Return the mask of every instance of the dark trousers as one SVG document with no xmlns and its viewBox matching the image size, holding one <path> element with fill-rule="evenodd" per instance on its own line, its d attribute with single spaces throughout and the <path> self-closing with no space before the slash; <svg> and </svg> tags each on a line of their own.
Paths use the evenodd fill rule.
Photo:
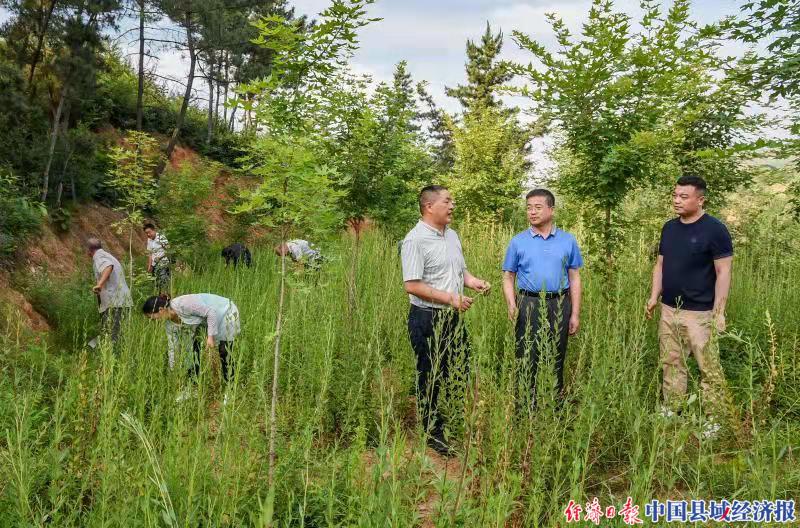
<svg viewBox="0 0 800 528">
<path fill-rule="evenodd" d="M 163 259 L 153 265 L 152 274 L 155 280 L 155 284 L 159 294 L 165 291 L 169 291 L 171 275 L 171 268 L 170 263 L 167 259 Z"/>
<path fill-rule="evenodd" d="M 523 295 L 519 295 L 517 304 L 519 311 L 515 329 L 516 339 L 516 354 L 518 358 L 528 358 L 530 369 L 531 393 L 532 401 L 535 402 L 536 390 L 536 380 L 540 355 L 550 347 L 555 345 L 556 395 L 560 399 L 562 395 L 563 385 L 563 373 L 568 341 L 569 321 L 572 311 L 571 300 L 568 292 L 563 295 L 547 299 Z"/>
<path fill-rule="evenodd" d="M 130 312 L 130 308 L 124 307 L 110 307 L 101 313 L 101 326 L 104 333 L 110 336 L 114 349 L 115 354 L 117 352 L 119 336 L 120 336 L 121 326 L 122 319 Z"/>
<path fill-rule="evenodd" d="M 223 381 L 227 382 L 233 374 L 233 360 L 228 353 L 232 352 L 233 342 L 222 341 L 218 341 L 218 348 L 220 359 Z M 195 377 L 199 376 L 200 370 L 201 355 L 203 347 L 202 335 L 198 328 L 194 333 L 193 343 L 194 361 L 188 372 L 190 377 Z"/>
<path fill-rule="evenodd" d="M 452 360 L 459 352 L 463 352 L 465 361 L 469 356 L 469 338 L 458 311 L 447 309 L 427 309 L 411 305 L 408 321 L 408 332 L 412 348 L 416 354 L 417 382 L 417 401 L 425 430 L 434 436 L 441 437 L 443 433 L 444 422 L 438 408 L 438 400 L 441 387 L 449 379 Z"/>
</svg>

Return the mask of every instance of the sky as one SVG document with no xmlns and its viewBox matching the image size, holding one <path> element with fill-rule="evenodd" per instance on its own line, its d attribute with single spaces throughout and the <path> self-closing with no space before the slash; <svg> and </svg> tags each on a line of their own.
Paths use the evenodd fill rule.
<svg viewBox="0 0 800 528">
<path fill-rule="evenodd" d="M 579 30 L 581 24 L 586 18 L 591 2 L 587 0 L 379 0 L 369 8 L 369 15 L 384 19 L 360 30 L 361 47 L 352 59 L 353 69 L 359 73 L 370 73 L 376 81 L 390 80 L 395 64 L 405 59 L 415 80 L 426 80 L 438 104 L 451 111 L 459 110 L 458 102 L 445 96 L 444 89 L 465 81 L 466 40 L 479 41 L 488 21 L 494 31 L 502 30 L 505 38 L 502 57 L 528 63 L 529 55 L 518 48 L 511 38 L 512 30 L 522 31 L 547 46 L 555 44 L 550 27 L 545 17 L 546 13 L 557 13 L 571 30 Z M 692 8 L 692 16 L 701 23 L 713 22 L 726 15 L 738 13 L 740 3 L 733 0 L 696 0 Z M 328 5 L 328 0 L 294 0 L 297 13 L 317 14 Z M 617 0 L 614 6 L 636 18 L 641 12 L 638 0 Z M 728 51 L 734 54 L 738 51 L 735 44 Z"/>
</svg>

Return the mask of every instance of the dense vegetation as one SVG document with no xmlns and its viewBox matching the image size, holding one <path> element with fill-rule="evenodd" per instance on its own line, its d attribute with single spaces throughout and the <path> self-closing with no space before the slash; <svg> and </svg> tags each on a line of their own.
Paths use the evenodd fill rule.
<svg viewBox="0 0 800 528">
<path fill-rule="evenodd" d="M 0 263 L 13 270 L 22 246 L 46 223 L 66 231 L 76 204 L 98 200 L 123 212 L 118 228 L 132 231 L 146 216 L 161 221 L 181 263 L 172 292 L 209 291 L 234 298 L 243 315 L 243 333 L 236 346 L 237 379 L 221 388 L 212 362 L 206 365 L 196 398 L 178 405 L 173 396 L 186 382 L 183 371 L 166 369 L 163 329 L 136 314 L 126 323 L 120 356 L 84 345 L 97 331 L 97 313 L 83 275 L 65 283 L 17 273 L 14 279 L 54 330 L 45 340 L 34 339 L 12 321 L 1 326 L 0 387 L 0 524 L 12 526 L 172 526 L 317 525 L 560 526 L 565 503 L 599 497 L 604 505 L 677 498 L 788 499 L 800 490 L 800 356 L 798 352 L 799 250 L 796 113 L 781 110 L 798 105 L 798 2 L 769 0 L 743 4 L 739 15 L 702 28 L 691 18 L 689 1 L 643 1 L 641 19 L 633 20 L 607 0 L 594 0 L 579 33 L 570 32 L 556 13 L 548 18 L 559 46 L 550 50 L 518 27 L 510 34 L 532 63 L 514 64 L 502 59 L 505 34 L 487 24 L 480 40 L 466 42 L 466 82 L 445 91 L 462 109 L 452 116 L 437 106 L 424 81 L 412 79 L 406 62 L 397 63 L 392 81 L 378 84 L 353 74 L 347 65 L 363 26 L 381 23 L 369 17 L 371 0 L 336 0 L 312 22 L 281 1 L 215 0 L 44 0 L 0 0 L 9 15 L 0 32 Z M 583 326 L 568 354 L 567 405 L 553 407 L 552 380 L 541 379 L 543 405 L 533 414 L 514 404 L 519 366 L 513 358 L 512 334 L 499 293 L 479 300 L 466 317 L 474 353 L 459 366 L 472 372 L 467 382 L 452 382 L 444 398 L 458 455 L 447 464 L 425 447 L 415 419 L 413 359 L 405 332 L 405 312 L 396 242 L 417 217 L 416 194 L 425 183 L 446 183 L 456 196 L 458 224 L 471 270 L 500 286 L 499 261 L 513 230 L 524 223 L 519 201 L 532 173 L 531 139 L 555 137 L 555 171 L 545 183 L 558 191 L 558 224 L 576 232 L 587 256 Z M 716 340 L 730 396 L 721 437 L 702 439 L 699 408 L 672 422 L 655 414 L 660 374 L 655 329 L 642 318 L 657 231 L 670 214 L 667 195 L 678 174 L 691 172 L 709 180 L 711 210 L 728 221 L 737 249 L 728 330 Z M 222 270 L 210 232 L 209 206 L 237 216 L 228 238 L 238 240 L 257 225 L 254 270 Z M 319 276 L 272 257 L 271 245 L 297 236 L 315 240 L 330 258 Z M 190 72 L 177 96 L 142 61 L 168 45 L 185 53 Z M 137 64 L 129 64 L 112 42 L 134 20 L 140 46 Z M 125 257 L 137 303 L 152 290 L 132 253 Z M 167 163 L 181 144 L 203 155 L 199 163 Z M 726 57 L 720 45 L 736 39 L 751 47 L 740 57 Z M 507 106 L 510 92 L 529 98 L 525 109 Z M 214 184 L 224 184 L 231 200 L 215 204 Z M 374 229 L 346 234 L 343 228 L 375 225 Z"/>
</svg>

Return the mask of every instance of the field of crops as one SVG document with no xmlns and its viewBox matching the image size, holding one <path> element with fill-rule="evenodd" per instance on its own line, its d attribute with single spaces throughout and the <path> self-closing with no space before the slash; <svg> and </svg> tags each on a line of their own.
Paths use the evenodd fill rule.
<svg viewBox="0 0 800 528">
<path fill-rule="evenodd" d="M 413 356 L 406 334 L 407 299 L 403 291 L 396 242 L 378 231 L 367 233 L 355 255 L 352 238 L 344 238 L 328 252 L 332 257 L 319 275 L 290 272 L 279 380 L 277 463 L 274 490 L 267 485 L 269 419 L 279 272 L 278 260 L 266 251 L 256 252 L 255 267 L 234 272 L 213 259 L 202 271 L 177 274 L 175 294 L 210 291 L 232 298 L 241 310 L 243 332 L 235 347 L 236 381 L 223 388 L 206 361 L 195 398 L 177 404 L 174 397 L 187 383 L 184 370 L 167 370 L 164 328 L 133 311 L 118 358 L 105 346 L 97 353 L 83 346 L 94 320 L 90 296 L 76 294 L 71 310 L 85 319 L 87 332 L 72 331 L 72 343 L 19 345 L 14 335 L 7 337 L 0 361 L 0 425 L 4 431 L 0 493 L 0 526 L 251 526 L 386 526 L 563 526 L 569 500 L 583 505 L 594 498 L 619 510 L 629 496 L 641 507 L 652 500 L 772 500 L 796 498 L 800 483 L 800 354 L 797 339 L 800 322 L 800 262 L 764 244 L 744 247 L 737 253 L 727 332 L 717 341 L 730 395 L 722 435 L 713 440 L 702 439 L 700 402 L 694 398 L 681 417 L 667 420 L 657 414 L 660 379 L 655 324 L 644 320 L 643 305 L 649 290 L 650 243 L 632 243 L 616 264 L 621 271 L 613 281 L 594 271 L 592 255 L 584 272 L 584 305 L 580 335 L 571 340 L 566 371 L 567 403 L 559 410 L 553 404 L 552 379 L 541 369 L 542 402 L 534 412 L 514 403 L 519 370 L 513 351 L 513 335 L 500 289 L 500 259 L 512 231 L 461 228 L 469 269 L 496 285 L 489 297 L 480 297 L 465 318 L 472 341 L 468 378 L 449 384 L 444 402 L 457 455 L 447 461 L 425 446 L 416 417 Z"/>
</svg>

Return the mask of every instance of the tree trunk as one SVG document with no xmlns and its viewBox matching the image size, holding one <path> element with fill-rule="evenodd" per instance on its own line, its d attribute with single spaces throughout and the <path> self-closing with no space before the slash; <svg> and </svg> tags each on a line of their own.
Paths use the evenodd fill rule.
<svg viewBox="0 0 800 528">
<path fill-rule="evenodd" d="M 191 29 L 191 14 L 186 14 L 187 44 L 189 52 L 190 62 L 190 67 L 183 100 L 177 119 L 175 128 L 166 148 L 165 158 L 161 160 L 156 172 L 158 178 L 163 172 L 177 143 L 190 100 L 197 58 L 194 48 L 194 44 Z"/>
<path fill-rule="evenodd" d="M 206 144 L 210 145 L 213 133 L 213 114 L 214 92 L 214 63 L 213 52 L 211 53 L 210 68 L 208 79 L 208 92 L 209 90 L 208 99 L 207 132 Z"/>
<path fill-rule="evenodd" d="M 223 111 L 223 122 L 227 123 L 227 109 L 228 96 L 229 74 L 229 53 L 226 52 L 225 64 L 224 83 Z"/>
<path fill-rule="evenodd" d="M 605 257 L 607 269 L 610 272 L 612 265 L 613 252 L 612 248 L 611 231 L 611 207 L 607 205 L 605 212 L 605 223 L 604 227 L 605 233 L 604 232 L 605 242 Z"/>
<path fill-rule="evenodd" d="M 129 287 L 132 291 L 134 286 L 133 277 L 133 264 L 132 247 L 133 231 L 133 227 L 129 225 L 129 283 Z"/>
<path fill-rule="evenodd" d="M 360 255 L 360 243 L 361 219 L 351 219 L 350 223 L 355 235 L 354 249 L 351 253 L 351 260 L 347 280 L 348 302 L 348 324 L 351 324 L 354 318 L 354 315 L 357 310 L 357 277 L 358 263 Z M 355 329 L 351 327 L 352 331 Z"/>
<path fill-rule="evenodd" d="M 138 75 L 137 101 L 136 108 L 136 129 L 141 132 L 143 128 L 143 103 L 144 81 L 144 58 L 145 38 L 144 34 L 145 20 L 145 0 L 139 0 L 139 52 Z"/>
<path fill-rule="evenodd" d="M 268 487 L 272 488 L 274 484 L 274 476 L 276 453 L 276 439 L 277 423 L 276 419 L 277 411 L 280 350 L 283 310 L 285 295 L 286 253 L 282 252 L 281 259 L 281 270 L 280 281 L 279 304 L 277 313 L 275 342 L 274 351 L 274 359 L 272 387 L 272 396 L 270 412 L 269 462 L 268 475 Z M 284 227 L 281 237 L 281 244 L 286 244 L 286 230 Z"/>
<path fill-rule="evenodd" d="M 40 27 L 40 31 L 37 37 L 37 42 L 31 62 L 28 81 L 29 96 L 31 100 L 35 96 L 35 92 L 33 82 L 36 68 L 41 57 L 45 38 L 48 30 L 50 21 L 57 2 L 57 0 L 52 0 L 45 14 Z"/>
<path fill-rule="evenodd" d="M 57 191 L 56 204 L 56 208 L 60 208 L 63 190 L 64 180 L 67 170 L 69 162 L 74 151 L 74 148 L 69 148 L 62 170 L 59 180 Z M 73 191 L 73 199 L 74 197 L 74 189 Z"/>
<path fill-rule="evenodd" d="M 218 79 L 216 79 L 215 103 L 214 104 L 214 127 L 218 121 L 219 117 L 219 102 L 222 82 Z M 220 71 L 220 67 L 219 69 L 220 64 L 218 64 L 217 77 L 219 77 Z"/>
<path fill-rule="evenodd" d="M 229 122 L 229 129 L 232 133 L 234 130 L 234 120 L 236 112 L 238 105 L 232 108 L 231 114 Z"/>
<path fill-rule="evenodd" d="M 59 133 L 61 116 L 67 92 L 67 86 L 65 83 L 62 87 L 59 101 L 54 118 L 51 134 L 47 160 L 42 179 L 41 200 L 42 202 L 46 202 L 49 185 L 49 174 L 54 154 L 56 144 Z"/>
<path fill-rule="evenodd" d="M 63 182 L 60 178 L 57 187 L 56 204 L 55 206 L 58 210 L 61 206 L 61 200 L 63 189 Z"/>
</svg>

